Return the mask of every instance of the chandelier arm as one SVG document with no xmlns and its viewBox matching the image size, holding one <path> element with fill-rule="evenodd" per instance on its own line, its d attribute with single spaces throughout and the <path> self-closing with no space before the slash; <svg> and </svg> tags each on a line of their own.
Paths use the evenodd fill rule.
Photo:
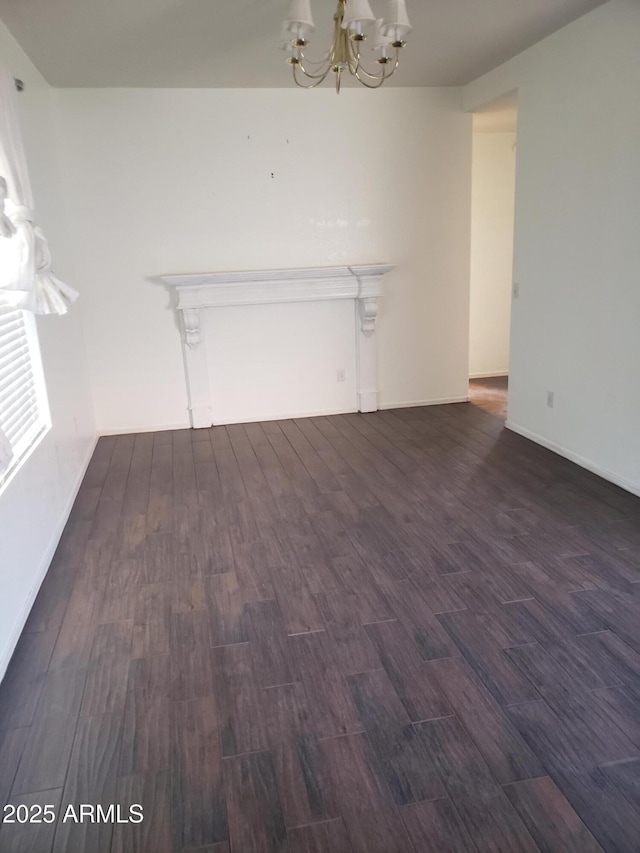
<svg viewBox="0 0 640 853">
<path fill-rule="evenodd" d="M 320 60 L 312 60 L 304 56 L 304 54 L 300 53 L 298 59 L 299 57 L 300 62 L 304 62 L 308 66 L 313 66 L 320 67 L 330 63 L 329 57 L 325 57 L 324 59 Z"/>
<path fill-rule="evenodd" d="M 397 59 L 391 68 L 392 69 L 387 71 L 388 65 L 385 65 L 385 69 L 379 74 L 373 74 L 366 70 L 363 66 L 359 66 L 355 72 L 354 70 L 354 75 L 361 83 L 363 81 L 360 75 L 363 75 L 370 80 L 383 82 L 392 76 L 399 67 L 399 62 Z"/>
<path fill-rule="evenodd" d="M 330 64 L 334 61 L 334 52 L 333 47 L 327 52 L 327 53 L 323 59 L 318 60 L 314 60 L 307 58 L 302 50 L 299 51 L 299 59 L 309 65 L 321 66 L 327 63 Z"/>
<path fill-rule="evenodd" d="M 391 70 L 387 71 L 389 63 L 384 64 L 380 73 L 374 74 L 367 70 L 361 63 L 361 58 L 359 48 L 352 47 L 354 62 L 354 67 L 349 69 L 359 82 L 363 82 L 360 76 L 361 73 L 370 80 L 378 81 L 379 80 L 383 82 L 394 74 L 399 67 L 400 53 L 398 48 L 395 49 L 395 56 Z"/>
<path fill-rule="evenodd" d="M 349 72 L 353 75 L 355 75 L 359 65 L 360 60 L 359 49 L 352 40 L 348 40 L 348 54 L 347 61 Z"/>
<path fill-rule="evenodd" d="M 310 79 L 320 79 L 324 80 L 332 68 L 335 63 L 335 58 L 336 52 L 334 44 L 330 50 L 328 55 L 324 60 L 318 61 L 308 60 L 311 65 L 315 65 L 318 67 L 312 71 L 306 69 L 306 59 L 301 50 L 297 64 L 304 75 Z M 325 68 L 321 67 L 326 64 Z M 318 69 L 322 69 L 317 73 Z"/>
<path fill-rule="evenodd" d="M 313 82 L 308 84 L 302 82 L 298 79 L 297 70 L 297 65 L 295 64 L 292 66 L 293 70 L 293 77 L 295 84 L 301 88 L 306 89 L 311 89 L 316 87 L 322 84 L 330 72 L 332 67 L 328 67 L 325 73 Z M 308 79 L 314 79 L 307 75 Z"/>
<path fill-rule="evenodd" d="M 360 71 L 356 71 L 354 75 L 358 81 L 360 83 L 367 88 L 372 89 L 376 89 L 381 87 L 385 81 L 391 74 L 384 77 L 380 77 L 376 78 L 377 82 L 373 83 L 367 81 L 360 76 Z"/>
<path fill-rule="evenodd" d="M 350 53 L 349 58 L 349 71 L 358 81 L 367 87 L 367 83 L 362 79 L 361 74 L 372 81 L 376 81 L 377 85 L 369 85 L 368 88 L 377 88 L 387 79 L 393 75 L 399 66 L 399 51 L 396 47 L 395 54 L 395 61 L 391 70 L 387 71 L 388 64 L 384 64 L 382 72 L 375 74 L 370 72 L 361 63 L 360 47 L 353 43 L 350 43 L 349 48 Z"/>
<path fill-rule="evenodd" d="M 362 59 L 360 51 L 360 42 L 353 42 L 351 45 L 352 67 L 350 67 L 351 73 L 358 79 L 358 74 L 361 69 L 366 75 L 367 73 L 362 64 Z M 367 76 L 373 76 L 372 74 Z"/>
<path fill-rule="evenodd" d="M 318 73 L 313 73 L 307 70 L 300 59 L 296 64 L 297 68 L 309 79 L 325 79 L 328 74 L 331 70 L 332 66 L 331 62 L 328 63 L 326 68 Z"/>
</svg>

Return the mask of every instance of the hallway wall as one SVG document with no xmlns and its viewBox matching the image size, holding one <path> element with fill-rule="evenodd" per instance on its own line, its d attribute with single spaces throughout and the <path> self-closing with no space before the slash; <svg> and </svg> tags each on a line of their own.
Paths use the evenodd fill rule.
<svg viewBox="0 0 640 853">
<path fill-rule="evenodd" d="M 516 133 L 473 132 L 472 155 L 471 254 L 470 277 L 470 338 L 469 371 L 471 377 L 484 377 L 508 374 L 511 310 L 515 192 Z"/>
<path fill-rule="evenodd" d="M 640 385 L 637 378 L 640 361 L 640 245 L 637 226 L 640 221 L 640 98 L 640 6 L 632 0 L 611 0 L 465 88 L 465 106 L 472 111 L 503 93 L 518 89 L 518 142 L 514 261 L 514 280 L 518 282 L 520 295 L 513 303 L 508 426 L 640 495 Z M 554 407 L 547 406 L 548 391 L 554 391 Z"/>
</svg>

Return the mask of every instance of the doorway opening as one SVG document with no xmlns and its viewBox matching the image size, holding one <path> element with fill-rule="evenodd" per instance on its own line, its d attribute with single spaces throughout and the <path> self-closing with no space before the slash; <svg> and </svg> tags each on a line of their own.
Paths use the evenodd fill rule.
<svg viewBox="0 0 640 853">
<path fill-rule="evenodd" d="M 471 379 L 469 383 L 469 398 L 471 403 L 484 411 L 506 420 L 507 414 L 508 388 L 508 376 L 496 376 Z"/>
<path fill-rule="evenodd" d="M 506 419 L 507 412 L 511 310 L 513 286 L 513 261 L 517 120 L 517 91 L 504 95 L 488 104 L 473 115 L 470 293 L 469 360 L 469 395 L 471 403 Z"/>
</svg>

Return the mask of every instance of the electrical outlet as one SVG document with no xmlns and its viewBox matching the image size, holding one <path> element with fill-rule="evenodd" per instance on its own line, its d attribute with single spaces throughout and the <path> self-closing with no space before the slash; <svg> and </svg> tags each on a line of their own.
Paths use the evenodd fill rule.
<svg viewBox="0 0 640 853">
<path fill-rule="evenodd" d="M 554 396 L 555 396 L 553 391 L 548 391 L 547 394 L 547 407 L 552 408 L 554 407 Z"/>
<path fill-rule="evenodd" d="M 338 369 L 337 374 L 337 382 L 345 382 L 346 380 L 346 370 L 344 369 Z"/>
<path fill-rule="evenodd" d="M 512 291 L 514 300 L 519 298 L 519 283 L 514 281 L 513 286 L 513 291 Z"/>
</svg>

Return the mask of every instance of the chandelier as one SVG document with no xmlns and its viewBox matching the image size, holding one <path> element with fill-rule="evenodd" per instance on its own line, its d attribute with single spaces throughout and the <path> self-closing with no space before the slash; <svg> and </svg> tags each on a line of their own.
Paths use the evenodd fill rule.
<svg viewBox="0 0 640 853">
<path fill-rule="evenodd" d="M 288 18 L 283 22 L 287 34 L 283 48 L 289 52 L 288 62 L 291 66 L 295 83 L 302 88 L 313 88 L 320 85 L 332 71 L 335 75 L 336 93 L 340 92 L 342 74 L 347 71 L 367 88 L 379 88 L 399 67 L 400 50 L 406 45 L 404 39 L 412 28 L 407 14 L 405 0 L 387 0 L 387 15 L 381 19 L 376 19 L 367 0 L 338 0 L 338 5 L 334 18 L 335 26 L 332 46 L 321 60 L 313 61 L 307 58 L 304 50 L 308 44 L 308 36 L 314 29 L 309 0 L 293 0 Z M 373 32 L 368 61 L 362 55 L 367 37 L 366 30 Z M 370 63 L 369 70 L 364 66 Z"/>
</svg>

